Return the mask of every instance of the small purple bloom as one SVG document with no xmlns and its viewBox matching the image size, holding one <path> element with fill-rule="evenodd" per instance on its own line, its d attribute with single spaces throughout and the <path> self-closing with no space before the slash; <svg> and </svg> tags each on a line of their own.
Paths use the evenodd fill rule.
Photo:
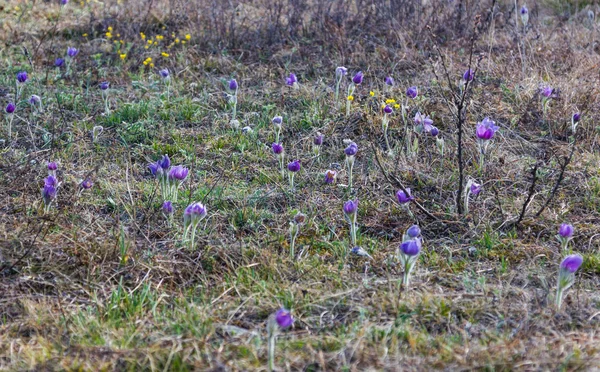
<svg viewBox="0 0 600 372">
<path fill-rule="evenodd" d="M 394 84 L 394 79 L 390 76 L 389 76 L 385 78 L 385 84 L 389 86 L 393 86 Z"/>
<path fill-rule="evenodd" d="M 49 162 L 47 165 L 48 170 L 51 171 L 55 171 L 59 168 L 58 167 L 56 162 Z"/>
<path fill-rule="evenodd" d="M 281 155 L 283 153 L 284 149 L 282 145 L 283 144 L 277 143 L 273 143 L 272 145 L 272 149 L 273 153 L 277 155 Z"/>
<path fill-rule="evenodd" d="M 358 151 L 358 147 L 356 143 L 352 142 L 346 147 L 346 148 L 344 151 L 346 155 L 348 157 L 356 155 Z"/>
<path fill-rule="evenodd" d="M 520 8 L 520 13 L 521 15 L 525 15 L 528 14 L 528 8 L 525 6 L 527 5 L 523 5 L 521 9 Z"/>
<path fill-rule="evenodd" d="M 68 47 L 67 52 L 67 54 L 70 58 L 74 58 L 79 52 L 79 50 L 73 47 Z"/>
<path fill-rule="evenodd" d="M 87 179 L 85 179 L 85 180 L 81 182 L 80 187 L 84 189 L 89 189 L 93 186 L 93 182 L 91 180 Z"/>
<path fill-rule="evenodd" d="M 413 225 L 407 230 L 407 234 L 410 238 L 414 238 L 418 237 L 421 233 L 421 230 L 418 225 Z"/>
<path fill-rule="evenodd" d="M 156 176 L 158 174 L 162 174 L 162 169 L 158 163 L 152 163 L 148 165 L 148 167 L 150 170 L 152 174 L 152 175 Z M 160 172 L 159 170 L 160 168 Z"/>
<path fill-rule="evenodd" d="M 56 187 L 52 185 L 46 184 L 45 184 L 42 190 L 42 196 L 46 205 L 48 205 L 56 196 Z"/>
<path fill-rule="evenodd" d="M 198 221 L 202 219 L 207 215 L 207 211 L 205 206 L 199 202 L 198 202 L 190 204 L 185 210 L 184 213 L 184 219 L 189 219 Z"/>
<path fill-rule="evenodd" d="M 494 124 L 496 123 L 486 116 L 481 122 L 477 124 L 476 131 L 476 136 L 480 139 L 486 141 L 490 140 L 495 134 L 498 131 L 499 127 Z"/>
<path fill-rule="evenodd" d="M 363 71 L 360 71 L 356 73 L 352 80 L 355 85 L 360 85 L 363 81 L 364 76 L 362 72 Z"/>
<path fill-rule="evenodd" d="M 20 83 L 25 83 L 28 79 L 28 77 L 27 72 L 23 71 L 17 73 L 17 81 Z"/>
<path fill-rule="evenodd" d="M 384 108 L 384 112 L 387 114 L 391 114 L 393 111 L 392 107 L 388 105 L 387 104 Z"/>
<path fill-rule="evenodd" d="M 351 215 L 357 212 L 358 206 L 358 199 L 354 200 L 355 201 L 350 200 L 344 203 L 343 208 L 344 213 L 347 215 Z"/>
<path fill-rule="evenodd" d="M 555 96 L 555 89 L 550 86 L 546 86 L 541 89 L 541 94 L 546 98 L 551 98 Z"/>
<path fill-rule="evenodd" d="M 169 179 L 172 180 L 184 181 L 188 175 L 189 171 L 188 169 L 180 165 L 171 168 L 168 174 Z"/>
<path fill-rule="evenodd" d="M 171 163 L 170 159 L 169 159 L 168 155 L 165 154 L 161 159 L 157 161 L 157 164 L 164 170 L 168 169 L 170 167 Z"/>
<path fill-rule="evenodd" d="M 314 145 L 319 146 L 323 145 L 324 135 L 319 132 L 318 131 L 313 140 Z"/>
<path fill-rule="evenodd" d="M 416 86 L 412 86 L 407 89 L 406 94 L 409 98 L 413 99 L 417 97 L 418 95 L 418 89 Z"/>
<path fill-rule="evenodd" d="M 575 255 L 570 255 L 564 258 L 560 265 L 561 270 L 564 270 L 570 272 L 570 273 L 574 273 L 579 269 L 583 262 L 583 258 L 582 256 L 578 254 L 573 254 Z"/>
<path fill-rule="evenodd" d="M 236 80 L 237 79 L 231 79 L 229 82 L 229 89 L 232 91 L 236 91 L 238 88 L 238 84 Z"/>
<path fill-rule="evenodd" d="M 431 136 L 435 137 L 438 136 L 439 132 L 439 129 L 437 127 L 433 126 L 432 127 L 430 131 Z"/>
<path fill-rule="evenodd" d="M 574 227 L 570 224 L 568 224 L 564 223 L 560 225 L 559 231 L 559 235 L 564 238 L 571 238 L 573 235 L 574 231 Z"/>
<path fill-rule="evenodd" d="M 286 84 L 290 86 L 294 86 L 298 81 L 298 80 L 295 74 L 294 73 L 290 73 L 289 77 L 286 78 Z"/>
<path fill-rule="evenodd" d="M 397 199 L 400 204 L 404 204 L 414 200 L 414 198 L 411 194 L 411 190 L 410 188 L 406 188 L 406 192 L 402 190 L 398 190 L 396 194 Z"/>
<path fill-rule="evenodd" d="M 104 81 L 99 84 L 100 89 L 103 90 L 103 91 L 108 90 L 109 86 L 109 82 L 105 81 Z"/>
<path fill-rule="evenodd" d="M 59 68 L 64 66 L 65 62 L 65 60 L 64 59 L 59 57 L 55 59 L 55 67 L 59 67 Z"/>
<path fill-rule="evenodd" d="M 574 123 L 575 123 L 579 122 L 581 118 L 581 114 L 579 113 L 574 113 L 572 119 Z"/>
<path fill-rule="evenodd" d="M 6 113 L 9 114 L 13 114 L 16 108 L 15 104 L 11 102 L 9 102 L 6 107 L 5 110 Z"/>
<path fill-rule="evenodd" d="M 164 214 L 169 215 L 173 213 L 173 209 L 172 202 L 170 201 L 164 201 L 163 205 L 162 206 L 162 210 Z"/>
<path fill-rule="evenodd" d="M 274 124 L 276 126 L 281 126 L 283 121 L 283 120 L 282 116 L 274 116 L 272 120 L 272 124 Z"/>
<path fill-rule="evenodd" d="M 336 68 L 336 76 L 340 76 L 339 77 L 347 75 L 348 69 L 342 66 L 340 66 Z"/>
<path fill-rule="evenodd" d="M 423 131 L 428 133 L 432 130 L 433 126 L 433 121 L 430 117 L 429 115 L 424 115 L 419 112 L 418 111 L 415 115 L 414 121 L 418 126 L 422 126 L 423 130 Z"/>
<path fill-rule="evenodd" d="M 278 325 L 281 329 L 284 329 L 289 327 L 293 324 L 294 320 L 290 312 L 290 311 L 287 310 L 283 308 L 279 310 L 278 310 L 275 315 L 275 319 Z"/>
<path fill-rule="evenodd" d="M 335 180 L 337 176 L 337 172 L 334 170 L 327 170 L 325 173 L 324 177 L 326 185 L 327 184 L 332 184 Z"/>
<path fill-rule="evenodd" d="M 64 6 L 68 4 L 68 0 L 60 0 L 60 4 Z"/>
<path fill-rule="evenodd" d="M 408 256 L 415 256 L 419 254 L 422 246 L 422 242 L 420 238 L 415 238 L 408 240 L 401 243 L 400 247 L 400 251 L 404 254 Z"/>
<path fill-rule="evenodd" d="M 58 185 L 58 181 L 55 176 L 50 175 L 49 176 L 45 178 L 44 182 L 46 186 L 50 186 L 57 187 Z"/>
<path fill-rule="evenodd" d="M 166 68 L 159 70 L 159 72 L 160 76 L 164 79 L 166 79 L 170 77 L 170 73 L 168 69 Z"/>
<path fill-rule="evenodd" d="M 41 97 L 37 95 L 31 95 L 30 100 L 29 98 L 29 103 L 33 105 L 35 105 L 41 103 Z"/>
<path fill-rule="evenodd" d="M 463 75 L 463 80 L 467 81 L 471 81 L 475 78 L 474 77 L 475 72 L 471 69 L 469 69 L 465 71 Z"/>
<path fill-rule="evenodd" d="M 470 187 L 470 191 L 473 195 L 477 195 L 481 192 L 482 188 L 482 186 L 481 185 L 474 182 L 472 182 Z"/>
<path fill-rule="evenodd" d="M 290 172 L 295 172 L 293 173 L 300 171 L 301 167 L 301 165 L 300 160 L 293 160 L 293 161 L 289 163 L 287 167 Z"/>
</svg>

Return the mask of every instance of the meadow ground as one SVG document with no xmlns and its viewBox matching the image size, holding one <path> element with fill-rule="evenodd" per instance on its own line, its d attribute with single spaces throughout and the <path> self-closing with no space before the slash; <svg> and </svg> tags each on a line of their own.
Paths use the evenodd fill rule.
<svg viewBox="0 0 600 372">
<path fill-rule="evenodd" d="M 530 1 L 527 23 L 513 1 L 287 1 L 71 1 L 64 5 L 56 1 L 16 1 L 0 5 L 1 44 L 0 93 L 4 119 L 0 132 L 0 369 L 13 371 L 268 370 L 268 317 L 282 307 L 289 309 L 296 322 L 277 336 L 274 362 L 276 370 L 592 370 L 600 368 L 600 294 L 600 151 L 597 9 L 583 1 Z M 398 251 L 406 230 L 415 223 L 421 227 L 422 244 L 409 286 L 403 286 Z M 147 166 L 165 155 L 190 171 L 176 192 L 165 191 Z M 583 255 L 583 263 L 559 310 L 554 306 L 560 262 L 570 253 Z M 271 119 L 282 115 L 281 141 L 285 149 L 285 164 L 299 158 L 301 165 L 292 189 L 271 148 L 277 134 Z M 194 201 L 206 205 L 206 217 L 199 222 L 194 244 L 184 240 L 184 209 Z M 371 256 L 352 255 L 351 234 L 342 207 L 349 200 L 358 200 L 356 244 Z M 487 116 L 500 128 L 488 143 L 482 164 L 476 126 Z M 57 192 L 46 209 L 42 195 L 49 162 L 57 162 Z M 431 116 L 438 139 L 413 124 L 418 111 Z M 574 225 L 573 238 L 564 250 L 557 237 L 561 222 Z M 291 256 L 290 227 L 297 212 L 305 214 Z M 364 71 L 346 116 L 347 88 L 357 71 Z M 232 127 L 231 79 L 238 81 L 236 115 L 240 127 Z M 350 189 L 346 139 L 357 144 Z M 334 101 L 337 66 L 348 67 L 338 100 Z M 482 185 L 481 193 L 468 195 L 468 212 L 462 190 L 470 180 Z M 400 206 L 395 192 L 408 187 L 416 199 Z M 390 106 L 388 137 L 391 155 L 382 128 L 385 102 Z M 312 144 L 319 131 L 325 137 L 317 157 Z M 336 183 L 324 183 L 324 172 L 336 170 Z M 461 78 L 469 67 L 476 72 L 467 85 Z M 173 216 L 164 213 L 164 200 L 172 200 Z M 419 88 L 415 100 L 405 94 L 410 85 Z M 285 83 L 291 72 L 299 78 L 295 87 Z M 10 101 L 17 105 L 12 115 L 3 111 Z M 20 71 L 27 71 L 27 81 L 16 83 Z M 573 129 L 573 113 L 582 115 Z"/>
</svg>

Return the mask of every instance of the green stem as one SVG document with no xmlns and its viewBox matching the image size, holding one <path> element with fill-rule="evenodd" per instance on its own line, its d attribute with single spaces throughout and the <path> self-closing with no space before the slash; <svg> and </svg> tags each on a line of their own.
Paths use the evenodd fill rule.
<svg viewBox="0 0 600 372">
<path fill-rule="evenodd" d="M 268 337 L 268 371 L 270 372 L 274 371 L 275 357 L 275 336 L 274 332 L 268 332 L 270 333 Z"/>
</svg>

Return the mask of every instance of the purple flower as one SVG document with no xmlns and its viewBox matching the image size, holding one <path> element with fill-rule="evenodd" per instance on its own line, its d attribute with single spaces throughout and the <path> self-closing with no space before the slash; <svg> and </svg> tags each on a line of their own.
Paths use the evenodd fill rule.
<svg viewBox="0 0 600 372">
<path fill-rule="evenodd" d="M 289 77 L 286 78 L 286 84 L 289 86 L 293 86 L 299 81 L 294 73 L 290 73 Z"/>
<path fill-rule="evenodd" d="M 238 88 L 238 84 L 236 80 L 237 79 L 231 79 L 229 82 L 229 89 L 232 91 L 236 91 Z"/>
<path fill-rule="evenodd" d="M 55 176 L 50 175 L 49 176 L 45 178 L 44 183 L 46 186 L 50 186 L 57 187 L 58 185 L 58 181 Z"/>
<path fill-rule="evenodd" d="M 272 149 L 273 153 L 277 155 L 281 155 L 283 153 L 284 149 L 282 145 L 283 144 L 277 143 L 273 143 L 272 145 Z"/>
<path fill-rule="evenodd" d="M 282 116 L 274 116 L 272 120 L 272 124 L 274 124 L 276 126 L 281 126 L 282 124 L 283 119 Z"/>
<path fill-rule="evenodd" d="M 17 81 L 20 83 L 25 83 L 28 79 L 28 77 L 27 72 L 23 71 L 17 73 Z"/>
<path fill-rule="evenodd" d="M 29 98 L 29 103 L 33 105 L 35 105 L 41 103 L 41 97 L 37 95 L 31 95 L 30 100 Z"/>
<path fill-rule="evenodd" d="M 410 238 L 414 238 L 418 237 L 421 233 L 421 230 L 418 225 L 413 225 L 408 229 L 406 233 Z"/>
<path fill-rule="evenodd" d="M 71 58 L 73 58 L 79 53 L 78 49 L 77 49 L 73 47 L 68 47 L 67 51 L 67 55 Z"/>
<path fill-rule="evenodd" d="M 42 190 L 42 196 L 46 205 L 48 205 L 56 196 L 56 187 L 52 185 L 46 184 L 45 184 Z"/>
<path fill-rule="evenodd" d="M 100 89 L 104 91 L 108 89 L 109 87 L 109 82 L 105 81 L 104 81 L 99 84 Z"/>
<path fill-rule="evenodd" d="M 347 215 L 351 215 L 357 212 L 358 206 L 358 199 L 354 200 L 355 201 L 350 200 L 344 203 L 343 208 L 344 213 Z"/>
<path fill-rule="evenodd" d="M 162 169 L 158 163 L 152 163 L 148 165 L 148 167 L 153 175 L 156 176 L 158 172 L 159 176 L 160 175 L 162 174 Z"/>
<path fill-rule="evenodd" d="M 432 130 L 433 126 L 433 120 L 428 115 L 424 115 L 419 112 L 418 111 L 415 115 L 414 121 L 417 126 L 422 126 L 423 131 L 425 132 L 429 132 Z"/>
<path fill-rule="evenodd" d="M 15 104 L 11 102 L 9 102 L 6 107 L 5 110 L 6 113 L 9 114 L 13 114 L 16 108 Z"/>
<path fill-rule="evenodd" d="M 573 113 L 572 119 L 574 123 L 575 123 L 579 122 L 581 118 L 581 114 L 579 113 L 575 113 L 574 115 Z"/>
<path fill-rule="evenodd" d="M 49 162 L 47 165 L 47 169 L 50 171 L 56 171 L 58 167 L 56 162 Z"/>
<path fill-rule="evenodd" d="M 523 5 L 521 9 L 520 8 L 520 13 L 521 15 L 525 15 L 528 14 L 528 8 L 525 6 L 527 5 Z"/>
<path fill-rule="evenodd" d="M 439 133 L 439 129 L 437 127 L 433 126 L 432 127 L 430 131 L 431 136 L 436 137 Z"/>
<path fill-rule="evenodd" d="M 387 104 L 384 108 L 384 112 L 387 114 L 391 114 L 393 111 L 392 107 L 388 105 Z"/>
<path fill-rule="evenodd" d="M 159 75 L 164 79 L 166 79 L 170 77 L 170 73 L 168 69 L 166 68 L 159 70 Z"/>
<path fill-rule="evenodd" d="M 164 201 L 163 205 L 162 206 L 162 210 L 164 214 L 169 215 L 173 213 L 173 209 L 172 202 L 170 201 Z"/>
<path fill-rule="evenodd" d="M 346 155 L 348 157 L 356 155 L 358 151 L 358 147 L 356 143 L 352 142 L 346 147 L 346 148 L 344 151 Z"/>
<path fill-rule="evenodd" d="M 298 172 L 301 168 L 300 160 L 293 160 L 293 161 L 289 163 L 287 167 L 290 172 Z"/>
<path fill-rule="evenodd" d="M 420 238 L 415 238 L 408 240 L 401 243 L 400 247 L 400 251 L 404 254 L 408 256 L 415 256 L 419 254 L 422 246 L 422 242 Z"/>
<path fill-rule="evenodd" d="M 500 128 L 494 124 L 496 123 L 487 117 L 482 120 L 484 121 L 478 123 L 476 129 L 476 136 L 480 139 L 486 141 L 490 140 L 495 134 L 498 130 Z"/>
<path fill-rule="evenodd" d="M 83 189 L 89 189 L 93 186 L 93 182 L 91 180 L 87 179 L 85 179 L 85 180 L 81 182 L 80 187 Z"/>
<path fill-rule="evenodd" d="M 555 89 L 550 86 L 546 86 L 541 89 L 541 94 L 546 98 L 551 98 L 555 96 Z"/>
<path fill-rule="evenodd" d="M 324 135 L 319 132 L 318 131 L 313 140 L 314 145 L 319 146 L 323 145 Z"/>
<path fill-rule="evenodd" d="M 279 327 L 283 329 L 290 327 L 293 324 L 294 320 L 290 312 L 291 311 L 285 310 L 287 309 L 282 308 L 275 313 L 275 319 Z"/>
<path fill-rule="evenodd" d="M 385 84 L 389 86 L 393 86 L 394 84 L 394 79 L 390 76 L 389 76 L 385 78 Z"/>
<path fill-rule="evenodd" d="M 406 94 L 409 98 L 413 99 L 417 97 L 418 95 L 418 90 L 416 86 L 412 86 L 407 89 Z"/>
<path fill-rule="evenodd" d="M 189 171 L 188 169 L 180 165 L 171 168 L 168 174 L 168 179 L 173 180 L 184 181 L 188 175 Z"/>
<path fill-rule="evenodd" d="M 64 6 L 68 4 L 68 0 L 60 0 L 60 4 Z"/>
<path fill-rule="evenodd" d="M 570 238 L 572 237 L 574 232 L 574 228 L 573 226 L 569 224 L 564 223 L 560 225 L 559 231 L 559 235 L 564 238 Z"/>
<path fill-rule="evenodd" d="M 409 188 L 405 188 L 406 192 L 402 190 L 397 190 L 396 195 L 397 199 L 400 204 L 404 204 L 414 200 L 414 198 L 411 194 L 411 189 Z"/>
<path fill-rule="evenodd" d="M 340 66 L 336 68 L 336 76 L 340 77 L 343 76 L 347 75 L 348 69 L 342 66 Z"/>
<path fill-rule="evenodd" d="M 573 254 L 575 255 L 570 255 L 564 258 L 560 265 L 561 270 L 564 270 L 570 272 L 570 273 L 574 273 L 579 269 L 583 262 L 583 258 L 582 256 L 578 254 Z"/>
<path fill-rule="evenodd" d="M 360 85 L 363 81 L 364 76 L 362 72 L 363 71 L 360 71 L 356 73 L 352 80 L 355 85 Z"/>
<path fill-rule="evenodd" d="M 165 154 L 161 159 L 157 161 L 157 164 L 164 170 L 168 169 L 170 167 L 171 163 L 170 159 L 169 159 L 168 155 Z"/>
<path fill-rule="evenodd" d="M 481 192 L 482 188 L 482 186 L 481 185 L 474 182 L 472 182 L 470 187 L 470 191 L 473 195 L 477 195 Z"/>
<path fill-rule="evenodd" d="M 475 72 L 471 69 L 469 69 L 465 71 L 463 75 L 463 80 L 467 81 L 471 81 L 475 78 L 474 77 Z"/>
<path fill-rule="evenodd" d="M 207 214 L 207 211 L 205 206 L 199 202 L 198 202 L 190 204 L 185 210 L 184 213 L 184 221 L 193 221 L 191 222 L 199 221 L 204 218 Z"/>
<path fill-rule="evenodd" d="M 328 170 L 325 172 L 324 179 L 326 184 L 332 184 L 335 180 L 337 176 L 337 172 L 334 170 Z"/>
<path fill-rule="evenodd" d="M 65 62 L 64 59 L 59 57 L 55 59 L 55 67 L 59 67 L 59 68 L 64 66 Z"/>
</svg>

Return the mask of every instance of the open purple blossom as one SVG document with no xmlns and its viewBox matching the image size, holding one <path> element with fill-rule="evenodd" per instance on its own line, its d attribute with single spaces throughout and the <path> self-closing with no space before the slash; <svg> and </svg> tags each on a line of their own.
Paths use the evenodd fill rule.
<svg viewBox="0 0 600 372">
<path fill-rule="evenodd" d="M 570 255 L 564 258 L 560 265 L 561 270 L 564 270 L 569 272 L 570 273 L 574 273 L 579 269 L 583 262 L 583 258 L 582 256 L 578 254 L 573 254 L 575 255 Z"/>
<path fill-rule="evenodd" d="M 301 165 L 300 160 L 294 160 L 287 164 L 289 165 L 287 166 L 289 171 L 295 173 L 301 170 Z"/>
<path fill-rule="evenodd" d="M 389 114 L 393 113 L 393 110 L 391 106 L 387 105 L 383 108 L 385 114 Z"/>
<path fill-rule="evenodd" d="M 274 116 L 272 120 L 272 124 L 277 127 L 281 127 L 283 120 L 282 116 Z"/>
<path fill-rule="evenodd" d="M 59 68 L 64 66 L 65 62 L 65 60 L 64 59 L 59 57 L 55 59 L 55 67 L 59 67 Z"/>
<path fill-rule="evenodd" d="M 574 231 L 574 227 L 570 224 L 568 224 L 564 223 L 560 225 L 559 231 L 559 235 L 564 238 L 571 238 L 573 235 Z"/>
<path fill-rule="evenodd" d="M 385 84 L 388 86 L 394 86 L 394 80 L 391 76 L 387 76 L 385 79 Z"/>
<path fill-rule="evenodd" d="M 79 50 L 73 47 L 68 47 L 67 52 L 68 57 L 73 58 L 79 53 Z"/>
<path fill-rule="evenodd" d="M 44 183 L 46 185 L 56 187 L 58 186 L 58 181 L 56 177 L 52 175 L 49 175 L 49 176 L 45 178 Z"/>
<path fill-rule="evenodd" d="M 168 175 L 169 180 L 172 180 L 183 181 L 187 178 L 189 171 L 188 169 L 180 165 L 178 166 L 172 167 L 169 172 Z"/>
<path fill-rule="evenodd" d="M 416 256 L 421 252 L 422 242 L 420 238 L 414 238 L 409 240 L 402 242 L 400 246 L 400 250 L 404 255 L 414 257 L 412 256 Z"/>
<path fill-rule="evenodd" d="M 469 69 L 465 71 L 463 75 L 463 80 L 466 81 L 470 82 L 471 81 L 474 79 L 475 72 L 471 69 Z"/>
<path fill-rule="evenodd" d="M 22 84 L 26 82 L 28 79 L 28 77 L 27 72 L 23 71 L 17 73 L 17 81 Z"/>
<path fill-rule="evenodd" d="M 148 165 L 148 167 L 150 170 L 153 176 L 160 175 L 162 174 L 162 169 L 158 163 L 152 163 Z"/>
<path fill-rule="evenodd" d="M 93 186 L 93 182 L 89 179 L 86 179 L 80 183 L 80 187 L 83 189 L 89 189 Z"/>
<path fill-rule="evenodd" d="M 474 182 L 472 182 L 470 186 L 470 191 L 473 195 L 477 195 L 481 192 L 482 188 L 483 187 L 479 184 Z"/>
<path fill-rule="evenodd" d="M 476 134 L 479 139 L 485 141 L 489 141 L 495 134 L 498 130 L 500 128 L 494 124 L 496 123 L 487 117 L 477 124 L 476 130 Z"/>
<path fill-rule="evenodd" d="M 56 162 L 50 161 L 52 162 L 48 162 L 47 167 L 49 171 L 54 172 L 58 169 L 58 166 Z"/>
<path fill-rule="evenodd" d="M 356 73 L 352 80 L 355 85 L 360 85 L 363 81 L 364 76 L 362 72 L 363 71 L 360 71 Z"/>
<path fill-rule="evenodd" d="M 42 195 L 44 202 L 46 205 L 46 207 L 48 207 L 53 199 L 56 197 L 56 187 L 50 184 L 45 184 L 42 190 Z"/>
<path fill-rule="evenodd" d="M 165 215 L 169 215 L 173 214 L 174 209 L 171 201 L 164 201 L 162 206 L 162 210 Z"/>
<path fill-rule="evenodd" d="M 414 198 L 411 194 L 411 189 L 409 188 L 405 188 L 406 192 L 403 190 L 397 190 L 396 195 L 397 199 L 400 204 L 404 204 L 409 203 L 409 202 L 414 200 Z"/>
<path fill-rule="evenodd" d="M 412 225 L 406 232 L 407 236 L 411 238 L 415 238 L 419 236 L 421 234 L 421 230 L 418 225 Z"/>
<path fill-rule="evenodd" d="M 286 84 L 289 86 L 293 86 L 298 83 L 298 81 L 297 77 L 294 73 L 290 73 L 288 77 L 286 79 Z"/>
<path fill-rule="evenodd" d="M 342 66 L 340 66 L 336 68 L 336 76 L 340 77 L 343 76 L 347 75 L 348 69 Z"/>
<path fill-rule="evenodd" d="M 358 199 L 354 200 L 350 200 L 344 203 L 343 208 L 344 213 L 347 215 L 351 215 L 357 212 L 358 206 Z"/>
<path fill-rule="evenodd" d="M 571 287 L 575 281 L 575 275 L 576 271 L 580 268 L 583 263 L 583 257 L 578 254 L 573 254 L 565 257 L 561 262 L 558 277 L 557 290 L 555 299 L 555 303 L 557 310 L 560 310 L 562 303 L 562 299 L 565 291 Z"/>
<path fill-rule="evenodd" d="M 414 117 L 414 121 L 418 128 L 421 128 L 424 132 L 428 133 L 432 130 L 433 126 L 433 121 L 430 117 L 429 115 L 425 115 L 420 113 L 421 112 L 417 112 Z"/>
<path fill-rule="evenodd" d="M 324 179 L 326 184 L 331 184 L 335 182 L 337 176 L 337 172 L 334 170 L 327 170 L 324 175 Z"/>
<path fill-rule="evenodd" d="M 188 207 L 187 206 L 184 212 L 184 216 L 188 216 L 192 219 L 197 218 L 203 218 L 206 216 L 207 212 L 206 208 L 202 203 L 198 202 L 190 204 Z"/>
<path fill-rule="evenodd" d="M 358 151 L 358 147 L 356 143 L 354 142 L 350 142 L 348 146 L 346 147 L 344 151 L 347 157 L 355 156 L 356 155 Z"/>
<path fill-rule="evenodd" d="M 556 92 L 554 88 L 550 86 L 544 86 L 546 87 L 542 87 L 540 91 L 543 96 L 548 99 L 556 96 Z"/>
<path fill-rule="evenodd" d="M 416 86 L 412 86 L 407 89 L 406 94 L 409 98 L 413 99 L 417 97 L 418 95 L 418 89 Z"/>
<path fill-rule="evenodd" d="M 275 155 L 280 155 L 283 153 L 284 149 L 282 145 L 283 144 L 277 143 L 273 143 L 272 146 L 272 150 Z"/>
<path fill-rule="evenodd" d="M 5 108 L 5 112 L 8 114 L 13 114 L 15 111 L 16 107 L 14 103 L 10 102 L 9 102 Z"/>
<path fill-rule="evenodd" d="M 170 77 L 170 73 L 168 69 L 166 68 L 159 70 L 159 75 L 164 79 L 166 79 Z"/>
<path fill-rule="evenodd" d="M 282 308 L 275 313 L 275 320 L 277 324 L 281 329 L 285 329 L 289 327 L 293 324 L 294 320 L 290 312 L 291 311 L 285 310 L 287 309 Z"/>
<path fill-rule="evenodd" d="M 171 163 L 170 158 L 165 154 L 161 159 L 157 161 L 157 163 L 163 170 L 167 170 L 170 167 Z"/>
</svg>

